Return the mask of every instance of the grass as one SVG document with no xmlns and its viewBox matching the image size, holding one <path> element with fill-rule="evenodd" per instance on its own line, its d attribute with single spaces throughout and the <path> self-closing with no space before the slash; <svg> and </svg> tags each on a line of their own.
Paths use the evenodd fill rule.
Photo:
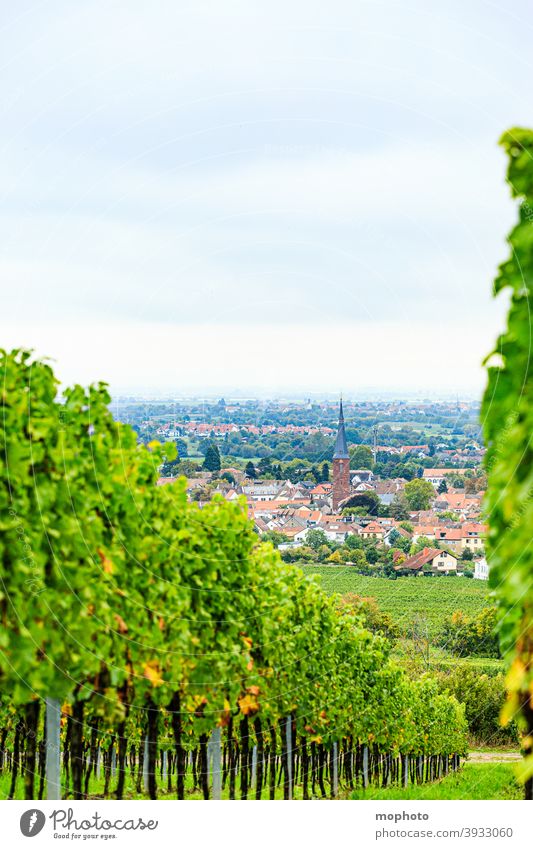
<svg viewBox="0 0 533 849">
<path fill-rule="evenodd" d="M 437 669 L 445 672 L 451 668 L 455 668 L 459 665 L 475 670 L 480 674 L 485 674 L 492 677 L 504 671 L 504 665 L 502 659 L 469 656 L 460 658 L 440 646 L 430 644 L 429 651 L 429 662 L 428 666 L 432 669 Z M 424 671 L 425 662 L 412 639 L 400 639 L 394 643 L 392 655 L 399 662 L 414 668 L 419 668 L 420 672 Z"/>
<path fill-rule="evenodd" d="M 442 800 L 463 799 L 468 800 L 517 799 L 523 798 L 523 791 L 516 781 L 512 764 L 491 763 L 481 764 L 466 763 L 460 771 L 430 784 L 414 785 L 404 789 L 397 786 L 385 788 L 370 787 L 365 791 L 360 789 L 342 794 L 344 798 L 386 800 Z M 124 799 L 148 799 L 144 792 L 139 796 L 135 789 L 135 784 L 127 770 L 126 777 Z M 89 799 L 103 798 L 103 778 L 91 780 Z M 158 777 L 158 798 L 162 800 L 176 800 L 175 790 L 166 792 L 166 783 Z M 9 791 L 10 777 L 4 774 L 0 779 L 0 799 L 6 799 Z M 199 790 L 193 791 L 192 781 L 188 775 L 186 798 L 190 800 L 199 800 L 203 798 Z M 23 780 L 18 778 L 15 799 L 24 799 Z M 295 787 L 294 799 L 302 799 L 302 787 Z M 276 799 L 283 799 L 283 789 L 280 785 L 276 790 Z M 227 785 L 222 794 L 222 799 L 228 799 L 228 790 Z M 262 796 L 263 800 L 268 799 L 268 789 L 264 788 Z M 237 781 L 236 794 L 240 799 L 239 781 Z M 112 779 L 110 783 L 111 790 L 115 787 L 116 779 Z M 251 800 L 255 797 L 254 791 L 248 794 Z"/>
<path fill-rule="evenodd" d="M 114 798 L 113 794 L 117 780 L 116 776 L 110 780 L 108 797 L 104 797 L 104 782 L 103 775 L 98 779 L 91 776 L 88 798 L 93 799 Z M 136 781 L 131 775 L 129 769 L 126 769 L 126 773 L 123 797 L 126 800 L 138 799 L 140 800 L 149 799 L 148 794 L 142 790 L 141 794 L 136 793 Z M 163 780 L 158 771 L 157 780 L 157 790 L 158 800 L 177 800 L 175 775 L 172 776 L 172 791 L 167 791 L 167 779 Z M 190 770 L 186 776 L 185 787 L 186 800 L 203 800 L 202 790 L 193 788 L 192 776 Z M 11 778 L 9 774 L 0 775 L 0 801 L 6 800 L 10 789 Z M 19 801 L 24 799 L 24 787 L 23 778 L 19 775 L 17 779 L 16 790 L 14 798 Z M 302 799 L 302 786 L 294 786 L 294 800 Z M 283 800 L 283 787 L 281 783 L 276 789 L 275 800 Z M 62 770 L 62 799 L 72 799 L 72 793 L 65 795 L 64 778 L 64 773 Z M 267 800 L 269 796 L 268 781 L 267 777 L 267 787 L 263 786 L 262 800 Z M 222 799 L 229 800 L 229 788 L 227 783 L 222 792 Z M 236 798 L 240 800 L 240 780 L 237 776 L 236 787 Z M 248 792 L 248 799 L 255 799 L 255 789 Z M 39 783 L 36 778 L 34 790 L 36 800 Z"/>
<path fill-rule="evenodd" d="M 456 610 L 460 609 L 469 615 L 475 614 L 491 604 L 487 598 L 487 588 L 484 582 L 458 577 L 403 577 L 393 580 L 380 577 L 369 577 L 358 574 L 350 567 L 340 566 L 330 566 L 302 563 L 301 567 L 306 574 L 317 575 L 326 592 L 339 594 L 354 593 L 362 596 L 375 598 L 381 610 L 391 615 L 396 623 L 408 631 L 415 622 L 426 629 L 431 640 L 440 631 L 445 621 Z"/>
<path fill-rule="evenodd" d="M 410 428 L 415 431 L 420 435 L 424 435 L 426 434 L 434 436 L 441 433 L 444 435 L 449 435 L 453 427 L 452 423 L 446 424 L 429 423 L 420 421 L 408 421 L 404 422 L 389 422 L 388 424 L 393 431 L 403 430 L 405 428 Z"/>
<path fill-rule="evenodd" d="M 405 789 L 396 786 L 387 788 L 368 787 L 366 791 L 359 789 L 350 794 L 350 799 L 395 800 L 517 800 L 523 798 L 523 790 L 518 784 L 514 775 L 514 770 L 512 764 L 467 764 L 461 770 L 431 784 L 411 786 Z"/>
</svg>

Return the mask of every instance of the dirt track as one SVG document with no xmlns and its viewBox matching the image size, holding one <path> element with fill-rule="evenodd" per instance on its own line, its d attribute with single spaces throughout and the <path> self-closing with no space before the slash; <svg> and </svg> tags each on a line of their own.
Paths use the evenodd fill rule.
<svg viewBox="0 0 533 849">
<path fill-rule="evenodd" d="M 517 752 L 500 752 L 496 751 L 490 752 L 480 752 L 474 751 L 469 753 L 468 758 L 468 763 L 511 763 L 521 760 L 521 755 Z"/>
</svg>

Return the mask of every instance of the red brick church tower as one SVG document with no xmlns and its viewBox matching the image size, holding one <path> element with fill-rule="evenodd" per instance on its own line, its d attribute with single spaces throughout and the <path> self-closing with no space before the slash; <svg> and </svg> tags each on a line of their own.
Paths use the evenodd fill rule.
<svg viewBox="0 0 533 849">
<path fill-rule="evenodd" d="M 340 402 L 339 422 L 333 458 L 332 505 L 334 511 L 336 512 L 340 502 L 347 498 L 350 494 L 350 463 L 345 431 L 342 398 Z"/>
</svg>

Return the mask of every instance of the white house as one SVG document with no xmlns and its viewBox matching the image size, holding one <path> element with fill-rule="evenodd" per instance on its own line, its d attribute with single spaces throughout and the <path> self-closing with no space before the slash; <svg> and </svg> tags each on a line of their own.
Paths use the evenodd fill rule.
<svg viewBox="0 0 533 849">
<path fill-rule="evenodd" d="M 488 580 L 490 568 L 488 563 L 485 557 L 481 557 L 474 561 L 475 566 L 474 571 L 474 578 L 482 580 Z"/>
</svg>

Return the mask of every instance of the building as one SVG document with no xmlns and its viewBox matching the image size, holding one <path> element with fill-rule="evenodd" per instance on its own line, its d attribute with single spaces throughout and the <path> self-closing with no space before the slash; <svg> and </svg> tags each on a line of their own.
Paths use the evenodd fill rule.
<svg viewBox="0 0 533 849">
<path fill-rule="evenodd" d="M 447 475 L 451 475 L 462 476 L 468 470 L 464 468 L 427 468 L 423 470 L 423 479 L 428 481 L 437 487 L 445 480 Z"/>
<path fill-rule="evenodd" d="M 385 535 L 385 531 L 381 525 L 376 521 L 369 521 L 366 525 L 362 526 L 359 532 L 359 536 L 364 539 L 374 539 L 379 541 L 383 539 Z"/>
<path fill-rule="evenodd" d="M 424 574 L 426 572 L 440 573 L 457 571 L 457 558 L 448 551 L 437 549 L 431 549 L 426 547 L 420 552 L 408 558 L 394 567 L 395 571 L 400 572 Z"/>
<path fill-rule="evenodd" d="M 332 503 L 333 511 L 336 512 L 340 503 L 350 495 L 350 462 L 346 438 L 342 400 L 341 398 L 340 404 L 338 429 L 336 439 L 333 457 L 332 472 Z"/>
<path fill-rule="evenodd" d="M 487 561 L 483 556 L 474 560 L 474 578 L 481 580 L 488 580 L 489 574 L 490 569 Z"/>
</svg>

